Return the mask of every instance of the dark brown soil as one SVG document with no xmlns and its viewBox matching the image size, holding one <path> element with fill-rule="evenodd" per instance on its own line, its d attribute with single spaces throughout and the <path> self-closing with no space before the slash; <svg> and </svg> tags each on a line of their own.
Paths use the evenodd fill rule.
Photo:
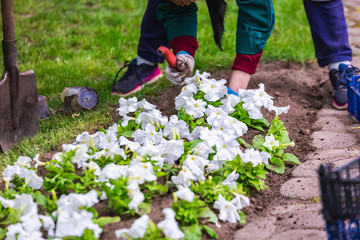
<svg viewBox="0 0 360 240">
<path fill-rule="evenodd" d="M 261 63 L 258 68 L 257 73 L 253 76 L 248 88 L 258 88 L 259 83 L 264 83 L 266 92 L 274 97 L 274 102 L 275 106 L 285 106 L 290 105 L 290 109 L 288 113 L 280 116 L 280 119 L 284 122 L 289 134 L 291 140 L 295 142 L 295 147 L 288 148 L 287 151 L 295 154 L 302 163 L 306 155 L 310 152 L 315 150 L 310 145 L 310 136 L 313 131 L 312 127 L 316 118 L 316 114 L 325 102 L 330 102 L 331 89 L 326 69 L 320 69 L 316 64 L 306 64 L 306 65 L 283 62 L 273 62 L 269 63 Z M 282 176 L 271 172 L 267 176 L 266 183 L 268 189 L 261 191 L 252 190 L 250 198 L 251 204 L 244 211 L 247 215 L 247 221 L 250 222 L 257 216 L 263 213 L 273 200 L 279 196 L 279 190 L 283 183 L 288 180 L 294 166 L 292 165 L 287 165 L 286 171 Z M 147 100 L 155 105 L 164 115 L 169 116 L 176 113 L 174 106 L 174 100 L 181 90 L 175 87 L 170 87 L 163 93 L 157 97 L 148 98 Z M 169 194 L 157 196 L 153 199 L 151 207 L 152 211 L 149 215 L 151 220 L 157 223 L 164 218 L 161 210 L 166 207 L 170 207 L 172 203 L 172 196 Z M 135 219 L 134 217 L 125 216 L 117 223 L 106 225 L 103 233 L 100 239 L 116 239 L 114 231 L 125 227 L 129 228 Z M 239 224 L 221 223 L 221 228 L 211 225 L 216 232 L 221 240 L 232 239 L 233 233 L 242 226 Z M 231 73 L 231 70 L 215 70 L 211 76 L 216 79 L 228 79 Z M 107 205 L 106 201 L 97 204 L 96 208 L 99 212 L 99 216 L 114 215 L 103 211 Z M 41 156 L 41 159 L 48 160 L 52 158 L 53 153 L 48 153 Z M 273 118 L 272 113 L 265 113 L 264 115 L 268 120 Z M 114 123 L 120 119 L 115 111 L 113 117 Z M 246 135 L 253 136 L 258 133 L 252 130 Z M 0 183 L 0 189 L 4 187 Z"/>
</svg>

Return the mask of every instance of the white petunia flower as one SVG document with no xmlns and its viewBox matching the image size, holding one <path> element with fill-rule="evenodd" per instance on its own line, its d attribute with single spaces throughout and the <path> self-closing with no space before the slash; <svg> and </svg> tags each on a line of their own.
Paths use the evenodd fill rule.
<svg viewBox="0 0 360 240">
<path fill-rule="evenodd" d="M 112 144 L 118 141 L 117 134 L 117 127 L 116 129 L 112 129 L 107 131 L 107 132 L 104 136 L 104 137 L 99 144 L 99 148 L 105 149 L 109 149 Z"/>
<path fill-rule="evenodd" d="M 12 180 L 15 175 L 19 175 L 19 174 L 21 170 L 21 168 L 17 166 L 10 165 L 9 164 L 3 172 L 2 175 L 3 179 L 8 181 Z"/>
<path fill-rule="evenodd" d="M 126 127 L 129 123 L 129 121 L 134 120 L 136 119 L 133 117 L 131 117 L 127 115 L 126 115 L 124 116 L 123 116 L 121 124 L 122 127 Z"/>
<path fill-rule="evenodd" d="M 74 161 L 72 162 L 77 164 L 79 168 L 81 168 L 85 167 L 86 164 L 85 164 L 88 159 L 90 159 L 90 157 L 87 152 L 89 148 L 88 145 L 84 144 L 75 145 L 69 144 L 65 144 L 62 146 L 64 151 L 67 152 L 73 150 L 75 151 L 75 156 L 71 159 Z"/>
<path fill-rule="evenodd" d="M 125 177 L 127 174 L 127 170 L 129 167 L 130 166 L 117 165 L 114 163 L 109 163 L 103 168 L 98 178 L 100 182 L 104 182 L 109 180 L 107 179 L 117 179 L 121 177 Z"/>
<path fill-rule="evenodd" d="M 161 145 L 155 145 L 151 143 L 153 142 L 145 142 L 144 145 L 139 148 L 138 151 L 139 156 L 142 156 L 146 158 L 150 158 L 151 160 L 157 162 L 155 163 L 157 166 L 161 166 L 163 165 L 165 160 L 163 156 L 162 157 L 164 145 L 160 144 Z"/>
<path fill-rule="evenodd" d="M 16 195 L 14 201 L 13 199 L 13 203 L 8 206 L 13 207 L 11 208 L 16 209 L 20 210 L 18 214 L 20 218 L 24 216 L 35 210 L 37 213 L 37 205 L 33 200 L 32 196 L 29 194 L 22 194 L 20 195 Z"/>
<path fill-rule="evenodd" d="M 213 126 L 219 121 L 221 121 L 228 116 L 228 114 L 222 110 L 222 109 L 218 107 L 214 107 L 210 105 L 209 104 L 205 111 L 205 113 L 207 116 L 207 122 L 212 126 Z"/>
<path fill-rule="evenodd" d="M 167 121 L 168 123 L 168 119 L 167 117 L 162 115 L 160 111 L 156 109 L 154 109 L 148 112 L 141 112 L 137 118 L 135 120 L 137 124 L 141 124 L 142 129 L 146 129 L 144 128 L 149 124 L 150 124 L 156 127 L 164 126 Z"/>
<path fill-rule="evenodd" d="M 87 229 L 93 230 L 95 237 L 99 238 L 102 232 L 102 228 L 100 228 L 98 224 L 93 223 L 92 219 L 94 214 L 85 210 L 81 210 L 80 212 L 72 212 L 70 213 L 65 211 L 60 214 L 57 218 L 56 229 L 55 236 L 58 237 L 75 236 L 79 237 L 83 235 L 84 231 Z"/>
<path fill-rule="evenodd" d="M 182 140 L 172 140 L 168 141 L 163 141 L 162 144 L 164 146 L 162 155 L 164 158 L 164 162 L 168 164 L 175 164 L 175 160 L 176 162 L 184 153 L 184 141 Z"/>
<path fill-rule="evenodd" d="M 215 129 L 213 129 L 209 130 L 208 128 L 202 128 L 200 131 L 200 133 L 199 138 L 204 141 L 205 145 L 206 143 L 208 147 L 213 147 L 217 142 L 222 141 L 222 136 L 221 138 L 218 134 L 220 133 Z"/>
<path fill-rule="evenodd" d="M 185 83 L 188 85 L 194 83 L 192 84 L 198 85 L 205 79 L 207 79 L 210 75 L 210 73 L 204 72 L 200 74 L 200 71 L 198 70 L 196 70 L 195 75 L 193 77 L 189 77 L 185 79 Z"/>
<path fill-rule="evenodd" d="M 210 161 L 206 169 L 207 172 L 209 172 L 222 168 L 224 164 L 225 160 L 214 160 Z"/>
<path fill-rule="evenodd" d="M 142 203 L 145 199 L 144 195 L 141 191 L 139 186 L 137 182 L 131 182 L 127 187 L 129 197 L 131 198 L 131 201 L 128 206 L 129 206 L 130 209 L 135 209 L 136 211 L 140 203 Z"/>
<path fill-rule="evenodd" d="M 273 106 L 273 102 L 272 97 L 265 92 L 264 84 L 260 83 L 259 85 L 259 89 L 239 90 L 239 95 L 240 99 L 246 103 L 252 102 L 255 106 L 260 107 L 264 106 L 266 108 L 270 107 L 268 106 Z"/>
<path fill-rule="evenodd" d="M 119 108 L 116 110 L 119 111 L 119 116 L 124 116 L 128 114 L 129 113 L 135 112 L 137 109 L 138 102 L 136 97 L 133 97 L 128 99 L 122 98 L 119 99 Z"/>
<path fill-rule="evenodd" d="M 133 152 L 139 148 L 141 146 L 140 143 L 132 141 L 131 141 L 123 136 L 120 136 L 119 141 L 120 146 L 126 146 Z"/>
<path fill-rule="evenodd" d="M 193 98 L 189 98 L 186 102 L 184 108 L 186 113 L 194 117 L 195 119 L 203 117 L 205 110 L 206 104 L 207 106 L 206 102 L 201 99 L 194 100 L 196 99 Z"/>
<path fill-rule="evenodd" d="M 144 130 L 140 129 L 137 129 L 133 134 L 134 141 L 135 141 L 141 144 L 145 144 L 145 143 L 150 141 L 155 144 L 159 144 L 160 143 L 162 138 L 163 138 L 162 130 L 156 131 L 156 127 L 151 124 L 147 124 L 149 125 L 146 125 Z"/>
<path fill-rule="evenodd" d="M 178 191 L 175 192 L 175 194 L 178 198 L 183 199 L 189 202 L 193 202 L 194 197 L 195 195 L 190 189 L 190 188 L 182 186 L 183 185 L 178 185 L 177 188 L 178 186 Z"/>
<path fill-rule="evenodd" d="M 31 167 L 31 163 L 32 159 L 30 157 L 20 156 L 14 164 L 14 166 L 21 167 L 29 167 L 27 168 Z"/>
<path fill-rule="evenodd" d="M 18 223 L 8 226 L 6 234 L 6 239 L 9 240 L 42 240 L 45 238 L 42 238 L 42 234 L 39 230 L 37 231 L 26 231 L 23 227 L 21 223 Z"/>
<path fill-rule="evenodd" d="M 48 232 L 48 236 L 52 237 L 53 236 L 55 235 L 55 224 L 53 220 L 50 216 L 43 215 L 39 215 L 39 217 L 42 223 L 43 228 Z"/>
<path fill-rule="evenodd" d="M 184 166 L 188 166 L 190 162 L 191 163 L 192 163 L 196 165 L 201 169 L 203 170 L 205 166 L 209 163 L 209 160 L 206 159 L 200 156 L 194 155 L 187 155 L 186 158 L 183 163 Z"/>
<path fill-rule="evenodd" d="M 21 170 L 19 174 L 18 173 L 19 178 L 24 178 L 25 182 L 26 185 L 34 189 L 40 189 L 43 183 L 43 178 L 39 177 L 34 170 L 25 168 L 21 168 Z"/>
<path fill-rule="evenodd" d="M 247 103 L 243 103 L 242 107 L 249 113 L 249 117 L 252 119 L 262 119 L 263 117 L 262 113 L 261 112 L 261 107 L 256 106 L 253 102 L 245 102 Z"/>
<path fill-rule="evenodd" d="M 235 188 L 237 187 L 236 181 L 239 177 L 240 176 L 238 172 L 237 174 L 235 169 L 222 183 L 224 185 L 226 185 L 230 187 Z"/>
<path fill-rule="evenodd" d="M 20 221 L 22 222 L 22 226 L 25 231 L 29 233 L 30 232 L 34 232 L 39 231 L 42 225 L 38 214 L 38 210 L 37 206 L 35 207 L 33 207 L 30 212 L 29 212 L 25 215 L 20 217 Z"/>
<path fill-rule="evenodd" d="M 84 144 L 92 148 L 99 148 L 99 146 L 105 137 L 105 134 L 102 132 L 98 132 L 92 135 L 91 135 L 86 131 L 76 137 L 76 144 Z"/>
<path fill-rule="evenodd" d="M 214 208 L 219 210 L 220 211 L 219 215 L 219 219 L 225 222 L 225 221 L 229 221 L 231 223 L 235 223 L 240 220 L 240 217 L 238 211 L 237 213 L 237 208 L 233 203 L 228 201 L 220 194 L 218 196 L 218 201 L 217 199 L 214 203 Z"/>
<path fill-rule="evenodd" d="M 235 136 L 240 137 L 244 135 L 248 130 L 248 128 L 246 124 L 240 121 L 235 118 L 228 116 L 225 120 L 225 121 L 229 121 L 232 125 Z"/>
<path fill-rule="evenodd" d="M 150 103 L 145 99 L 144 99 L 140 101 L 139 101 L 137 106 L 139 109 L 143 109 L 147 111 L 150 111 L 155 109 L 156 107 L 156 106 Z"/>
<path fill-rule="evenodd" d="M 190 160 L 191 161 L 184 161 L 183 166 L 183 167 L 187 167 L 191 172 L 192 174 L 195 178 L 192 180 L 197 181 L 201 181 L 205 180 L 204 171 L 204 169 L 198 166 L 195 162 Z"/>
<path fill-rule="evenodd" d="M 165 137 L 169 137 L 171 139 L 175 140 L 181 137 L 182 138 L 187 138 L 190 134 L 189 128 L 188 127 L 185 121 L 181 120 L 179 121 L 177 116 L 176 115 L 172 115 L 169 120 L 169 121 L 165 126 L 163 134 Z"/>
<path fill-rule="evenodd" d="M 232 202 L 230 203 L 233 203 L 235 207 L 239 210 L 250 205 L 250 201 L 248 197 L 245 196 L 240 194 L 234 193 L 236 197 L 230 201 Z"/>
<path fill-rule="evenodd" d="M 162 230 L 165 235 L 166 236 L 172 239 L 181 239 L 185 237 L 185 236 L 182 231 L 181 231 L 175 218 L 175 213 L 173 209 L 169 208 L 166 208 L 161 211 L 163 212 L 165 216 L 165 220 L 162 221 L 157 224 L 158 228 L 162 229 Z"/>
<path fill-rule="evenodd" d="M 197 86 L 193 83 L 186 85 L 182 87 L 180 95 L 182 95 L 186 96 L 191 97 L 195 94 L 196 94 L 198 90 Z"/>
<path fill-rule="evenodd" d="M 199 156 L 203 158 L 208 159 L 209 155 L 210 154 L 216 152 L 213 149 L 203 142 L 199 142 L 192 150 L 192 154 Z"/>
<path fill-rule="evenodd" d="M 234 112 L 235 111 L 234 108 L 240 101 L 240 98 L 237 96 L 233 94 L 227 94 L 222 100 L 221 98 L 221 103 L 224 104 L 219 107 L 225 112 L 229 114 Z"/>
<path fill-rule="evenodd" d="M 137 182 L 138 184 L 142 184 L 146 181 L 152 182 L 150 181 L 155 181 L 157 178 L 154 173 L 153 167 L 150 162 L 143 163 L 143 162 L 136 161 L 132 161 L 128 170 L 129 181 L 132 182 Z"/>
<path fill-rule="evenodd" d="M 289 105 L 285 107 L 279 107 L 271 106 L 267 109 L 270 111 L 275 111 L 275 113 L 277 116 L 282 114 L 285 113 L 285 114 L 288 113 L 290 107 Z"/>
<path fill-rule="evenodd" d="M 240 156 L 243 162 L 246 163 L 251 162 L 253 166 L 253 167 L 257 167 L 256 166 L 263 163 L 263 158 L 258 150 L 256 150 L 253 148 L 249 149 L 246 149 L 244 153 L 240 153 Z"/>
<path fill-rule="evenodd" d="M 203 79 L 201 84 L 199 85 L 199 89 L 205 93 L 204 97 L 207 101 L 211 101 L 214 102 L 220 99 L 226 95 L 227 95 L 227 88 L 225 85 L 227 81 L 224 79 L 220 80 L 210 79 Z"/>
<path fill-rule="evenodd" d="M 136 220 L 134 222 L 131 227 L 131 228 L 127 229 L 129 228 L 120 229 L 115 231 L 116 238 L 130 239 L 128 238 L 135 239 L 141 238 L 140 239 L 144 237 L 146 230 L 148 226 L 149 220 L 149 216 L 145 214 Z"/>
<path fill-rule="evenodd" d="M 119 155 L 120 156 L 124 159 L 126 159 L 127 158 L 125 153 L 124 149 L 120 148 L 118 141 L 113 141 L 115 142 L 111 142 L 105 149 L 105 154 L 103 155 L 107 158 L 113 159 L 115 155 Z"/>
<path fill-rule="evenodd" d="M 79 212 L 81 206 L 91 207 L 99 202 L 97 192 L 94 190 L 92 190 L 85 194 L 83 194 L 71 193 L 67 195 L 61 195 L 61 196 L 57 203 L 58 208 L 57 213 L 57 214 L 61 214 L 63 212 L 68 212 L 70 213 L 75 212 Z"/>
<path fill-rule="evenodd" d="M 260 151 L 260 154 L 262 158 L 262 163 L 267 164 L 269 164 L 269 159 L 271 159 L 271 154 L 267 152 L 262 151 L 261 153 Z"/>
<path fill-rule="evenodd" d="M 185 187 L 190 187 L 191 183 L 191 180 L 195 180 L 196 178 L 188 167 L 184 166 L 182 166 L 182 168 L 179 173 L 178 176 L 172 176 L 171 178 L 172 182 L 176 185 L 181 185 Z"/>
<path fill-rule="evenodd" d="M 96 162 L 92 161 L 91 160 L 88 164 L 87 162 L 87 168 L 90 170 L 94 170 L 94 173 L 93 174 L 97 176 L 99 176 L 101 172 L 101 168 L 100 167 Z"/>
<path fill-rule="evenodd" d="M 267 149 L 273 150 L 273 147 L 279 147 L 279 141 L 275 140 L 275 137 L 271 134 L 272 135 L 265 136 L 265 144 L 264 142 L 263 146 L 269 148 Z"/>
<path fill-rule="evenodd" d="M 191 98 L 193 98 L 193 95 L 183 94 L 182 93 L 178 95 L 175 99 L 175 108 L 176 110 L 180 110 L 181 108 L 185 106 L 186 102 Z"/>
<path fill-rule="evenodd" d="M 224 139 L 223 141 L 219 142 L 216 143 L 216 153 L 213 158 L 213 160 L 233 160 L 237 155 L 241 153 L 240 146 L 239 142 L 235 139 L 231 139 L 228 141 L 227 141 Z"/>
</svg>

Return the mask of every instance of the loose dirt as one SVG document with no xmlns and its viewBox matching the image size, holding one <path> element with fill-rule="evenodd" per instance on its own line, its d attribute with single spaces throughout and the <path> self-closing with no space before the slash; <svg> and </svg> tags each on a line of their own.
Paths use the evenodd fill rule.
<svg viewBox="0 0 360 240">
<path fill-rule="evenodd" d="M 285 106 L 290 105 L 290 109 L 288 113 L 280 116 L 280 119 L 284 122 L 289 134 L 291 140 L 295 142 L 295 147 L 290 147 L 286 151 L 295 154 L 302 163 L 306 155 L 315 150 L 310 145 L 313 128 L 317 113 L 324 103 L 331 101 L 331 85 L 328 79 L 327 70 L 319 68 L 316 64 L 305 64 L 281 62 L 272 62 L 270 63 L 261 63 L 258 68 L 257 73 L 253 76 L 248 88 L 253 89 L 258 88 L 259 83 L 264 83 L 265 87 L 265 91 L 273 97 L 275 106 Z M 243 210 L 247 216 L 247 222 L 251 222 L 254 218 L 266 210 L 267 206 L 279 195 L 279 190 L 283 183 L 289 179 L 294 166 L 290 164 L 286 166 L 286 170 L 284 174 L 280 175 L 270 172 L 267 176 L 266 183 L 268 189 L 260 191 L 252 190 L 250 196 L 251 205 Z M 166 116 L 176 114 L 174 102 L 175 97 L 180 93 L 180 89 L 175 87 L 170 87 L 159 96 L 146 99 L 156 105 L 159 110 Z M 172 205 L 172 197 L 169 193 L 168 195 L 156 196 L 152 201 L 151 207 L 152 211 L 149 215 L 151 220 L 158 224 L 164 217 L 161 210 Z M 124 216 L 120 222 L 106 225 L 103 233 L 101 236 L 101 240 L 116 239 L 114 231 L 123 228 L 129 228 L 135 219 L 134 217 Z M 221 228 L 218 228 L 214 225 L 209 225 L 218 233 L 219 239 L 223 240 L 232 239 L 233 233 L 243 226 L 239 224 L 221 223 Z M 208 70 L 211 74 L 211 77 L 217 79 L 228 79 L 231 73 L 231 70 L 217 70 L 212 72 Z M 114 216 L 113 213 L 106 211 L 107 202 L 104 201 L 95 206 L 101 216 Z M 46 153 L 41 156 L 41 160 L 48 160 L 52 158 L 53 153 Z M 250 130 L 247 134 L 248 140 L 260 132 L 254 130 Z M 120 119 L 114 108 L 113 117 L 113 122 L 117 122 Z M 264 116 L 270 121 L 273 117 L 272 113 L 264 112 Z M 99 129 L 94 129 L 94 133 Z M 4 187 L 0 185 L 0 190 Z M 209 239 L 204 236 L 203 239 Z"/>
</svg>

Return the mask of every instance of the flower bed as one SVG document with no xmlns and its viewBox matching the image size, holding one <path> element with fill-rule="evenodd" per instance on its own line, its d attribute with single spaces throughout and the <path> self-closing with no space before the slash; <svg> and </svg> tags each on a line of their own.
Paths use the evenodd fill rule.
<svg viewBox="0 0 360 240">
<path fill-rule="evenodd" d="M 147 239 L 201 239 L 202 234 L 216 239 L 216 226 L 220 226 L 222 222 L 245 223 L 245 215 L 241 210 L 251 204 L 248 197 L 251 189 L 261 190 L 266 188 L 264 180 L 270 170 L 282 175 L 285 170 L 284 162 L 301 163 L 293 154 L 283 152 L 287 147 L 295 145 L 290 140 L 289 135 L 278 115 L 286 113 L 289 107 L 275 107 L 271 96 L 266 93 L 263 85 L 259 85 L 259 89 L 240 91 L 239 96 L 227 95 L 226 81 L 211 79 L 209 74 L 197 72 L 193 78 L 188 78 L 185 86 L 175 100 L 175 104 L 178 114 L 166 118 L 156 107 L 145 100 L 139 101 L 135 98 L 120 99 L 118 111 L 121 117 L 120 122 L 91 135 L 86 132 L 78 136 L 74 144 L 63 145 L 63 152 L 55 154 L 51 161 L 43 163 L 36 158 L 22 157 L 12 166 L 8 166 L 3 173 L 3 178 L 6 184 L 5 191 L 1 193 L 0 223 L 1 227 L 0 236 L 5 236 L 9 239 L 39 239 L 43 238 L 56 239 L 99 239 L 105 225 L 133 216 L 136 220 L 130 227 L 114 231 L 117 237 Z M 163 210 L 164 218 L 156 224 L 149 217 L 152 200 L 163 195 L 172 195 L 172 204 Z M 243 140 L 250 127 L 263 131 L 250 141 Z M 274 111 L 276 115 L 270 124 L 262 115 L 262 109 Z M 46 171 L 43 178 L 37 175 L 38 166 L 45 164 Z M 106 205 L 106 211 L 99 213 L 95 206 L 100 203 Z"/>
</svg>

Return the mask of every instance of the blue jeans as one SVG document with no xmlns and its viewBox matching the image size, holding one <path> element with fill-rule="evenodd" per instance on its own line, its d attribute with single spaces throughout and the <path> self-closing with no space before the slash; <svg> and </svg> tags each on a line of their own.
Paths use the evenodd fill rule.
<svg viewBox="0 0 360 240">
<path fill-rule="evenodd" d="M 318 63 L 322 67 L 334 62 L 347 61 L 352 61 L 352 51 L 349 43 L 347 27 L 342 0 L 336 0 L 321 2 L 317 1 L 317 2 L 309 0 L 303 0 L 306 13 L 310 27 Z"/>
</svg>

